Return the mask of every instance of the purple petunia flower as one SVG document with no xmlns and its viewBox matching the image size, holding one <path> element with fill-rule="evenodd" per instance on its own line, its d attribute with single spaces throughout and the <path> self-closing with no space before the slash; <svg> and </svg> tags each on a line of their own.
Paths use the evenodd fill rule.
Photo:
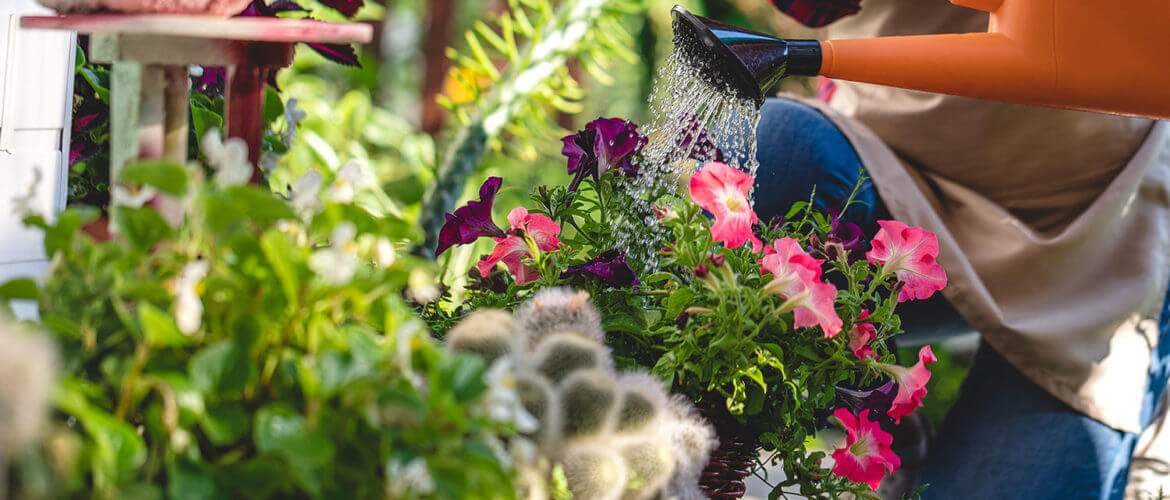
<svg viewBox="0 0 1170 500">
<path fill-rule="evenodd" d="M 632 287 L 638 285 L 639 279 L 633 270 L 628 264 L 624 253 L 616 249 L 611 249 L 599 255 L 590 261 L 582 264 L 571 266 L 563 272 L 561 276 L 578 276 L 583 275 L 595 277 L 616 288 Z"/>
<path fill-rule="evenodd" d="M 637 132 L 637 125 L 630 121 L 618 118 L 599 118 L 586 125 L 584 129 L 574 134 L 562 138 L 563 145 L 562 154 L 568 158 L 567 172 L 574 177 L 569 187 L 570 191 L 574 191 L 586 175 L 592 176 L 595 180 L 608 171 L 617 168 L 626 175 L 631 177 L 637 175 L 637 167 L 632 160 L 638 151 L 648 140 Z"/>
<path fill-rule="evenodd" d="M 858 224 L 842 220 L 839 210 L 830 210 L 831 231 L 828 239 L 830 243 L 840 245 L 848 254 L 850 261 L 857 260 L 864 257 L 865 250 L 867 250 L 863 232 L 861 228 Z"/>
<path fill-rule="evenodd" d="M 676 149 L 688 151 L 688 157 L 701 162 L 711 161 L 726 162 L 722 151 L 715 144 L 706 128 L 695 115 L 691 115 L 686 118 L 687 124 L 687 131 L 676 139 Z"/>
<path fill-rule="evenodd" d="M 867 410 L 871 413 L 871 418 L 876 418 L 882 421 L 891 421 L 886 414 L 893 404 L 897 391 L 897 384 L 891 380 L 879 386 L 868 390 L 855 390 L 840 386 L 837 387 L 838 398 L 855 412 Z"/>
<path fill-rule="evenodd" d="M 238 16 L 245 17 L 273 17 L 282 12 L 306 12 L 305 8 L 293 0 L 279 0 L 269 3 L 264 0 L 255 0 Z M 306 43 L 309 47 L 331 61 L 348 66 L 360 66 L 355 48 L 351 45 L 345 44 L 319 43 Z M 321 0 L 321 4 L 332 8 L 348 18 L 352 18 L 364 4 L 364 0 Z"/>
<path fill-rule="evenodd" d="M 441 254 L 447 249 L 454 245 L 471 243 L 483 236 L 502 238 L 506 236 L 505 232 L 492 220 L 492 208 L 494 199 L 502 184 L 502 179 L 498 177 L 490 177 L 481 185 L 479 192 L 480 196 L 478 200 L 470 201 L 465 205 L 446 215 L 446 221 L 440 230 L 436 256 Z"/>
</svg>

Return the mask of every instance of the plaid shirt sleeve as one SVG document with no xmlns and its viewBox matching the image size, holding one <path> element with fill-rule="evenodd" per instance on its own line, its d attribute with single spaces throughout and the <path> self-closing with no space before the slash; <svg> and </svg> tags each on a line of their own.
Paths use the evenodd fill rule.
<svg viewBox="0 0 1170 500">
<path fill-rule="evenodd" d="M 855 14 L 860 11 L 860 0 L 771 0 L 777 8 L 808 27 L 822 27 L 846 16 Z"/>
</svg>

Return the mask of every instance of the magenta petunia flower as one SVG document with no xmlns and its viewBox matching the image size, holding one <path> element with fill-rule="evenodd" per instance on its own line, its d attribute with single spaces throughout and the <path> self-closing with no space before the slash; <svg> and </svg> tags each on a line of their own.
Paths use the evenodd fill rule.
<svg viewBox="0 0 1170 500">
<path fill-rule="evenodd" d="M 555 222 L 546 216 L 538 214 L 531 214 L 524 207 L 518 207 L 509 212 L 508 219 L 511 226 L 506 237 L 495 237 L 496 245 L 491 254 L 481 259 L 477 266 L 480 276 L 488 276 L 497 263 L 503 262 L 514 277 L 517 284 L 528 283 L 538 278 L 538 271 L 526 262 L 526 258 L 534 257 L 533 251 L 547 252 L 554 250 L 560 245 L 559 237 L 560 227 Z"/>
<path fill-rule="evenodd" d="M 900 221 L 877 221 L 881 228 L 871 242 L 872 249 L 865 255 L 871 263 L 881 263 L 883 275 L 894 274 L 901 284 L 898 301 L 919 300 L 926 299 L 947 285 L 947 275 L 937 260 L 939 249 L 936 235 L 928 230 L 916 227 L 909 227 Z"/>
<path fill-rule="evenodd" d="M 884 476 L 897 470 L 901 466 L 900 458 L 891 450 L 892 436 L 883 430 L 877 422 L 870 421 L 864 411 L 857 415 L 846 408 L 838 408 L 833 414 L 846 432 L 844 447 L 836 449 L 832 454 L 835 463 L 832 472 L 836 475 L 858 483 L 866 484 L 876 491 Z"/>
<path fill-rule="evenodd" d="M 889 374 L 898 385 L 898 390 L 888 414 L 896 423 L 900 423 L 900 419 L 923 405 L 922 400 L 927 393 L 926 386 L 932 376 L 926 366 L 938 361 L 931 348 L 928 344 L 919 350 L 919 362 L 909 368 L 893 364 L 877 363 L 877 368 Z"/>
<path fill-rule="evenodd" d="M 492 221 L 492 208 L 494 199 L 502 184 L 502 179 L 498 177 L 489 177 L 480 187 L 478 200 L 470 201 L 465 205 L 445 215 L 446 221 L 440 230 L 436 252 L 436 256 L 441 254 L 447 249 L 454 245 L 471 243 L 482 237 L 502 238 L 506 234 Z"/>
<path fill-rule="evenodd" d="M 876 359 L 877 355 L 870 344 L 876 337 L 876 326 L 867 321 L 870 314 L 868 310 L 862 310 L 857 320 L 849 333 L 849 347 L 856 358 L 860 360 L 872 359 Z"/>
<path fill-rule="evenodd" d="M 586 275 L 595 277 L 616 288 L 624 288 L 636 286 L 639 282 L 637 275 L 628 264 L 624 253 L 616 249 L 611 249 L 599 255 L 593 259 L 585 263 L 568 267 L 561 276 L 571 276 Z"/>
<path fill-rule="evenodd" d="M 764 244 L 754 235 L 752 228 L 758 221 L 758 217 L 752 208 L 747 196 L 752 188 L 754 177 L 721 162 L 709 162 L 691 177 L 689 185 L 691 197 L 700 207 L 714 215 L 715 220 L 711 228 L 713 238 L 729 248 L 738 248 L 747 242 L 751 242 L 753 250 L 758 252 Z"/>
<path fill-rule="evenodd" d="M 834 286 L 822 280 L 822 260 L 813 258 L 803 250 L 795 239 L 785 237 L 777 240 L 771 245 L 765 248 L 765 256 L 760 260 L 762 270 L 773 275 L 773 279 L 764 287 L 766 291 L 777 294 L 786 301 L 781 307 L 782 311 L 794 311 L 794 327 L 799 328 L 819 326 L 827 339 L 834 337 L 841 332 L 843 324 L 834 307 L 837 291 Z"/>
<path fill-rule="evenodd" d="M 599 118 L 587 124 L 584 129 L 574 134 L 562 138 L 562 154 L 568 158 L 567 172 L 574 177 L 568 189 L 574 191 L 586 175 L 596 179 L 612 169 L 619 169 L 624 174 L 631 177 L 637 174 L 637 168 L 633 161 L 635 155 L 648 139 L 637 132 L 637 125 L 630 121 L 618 118 Z"/>
</svg>

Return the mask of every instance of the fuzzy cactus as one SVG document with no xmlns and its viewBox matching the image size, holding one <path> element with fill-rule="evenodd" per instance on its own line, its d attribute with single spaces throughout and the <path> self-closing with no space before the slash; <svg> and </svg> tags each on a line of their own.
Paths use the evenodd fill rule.
<svg viewBox="0 0 1170 500">
<path fill-rule="evenodd" d="M 527 334 L 531 346 L 549 335 L 559 333 L 573 333 L 600 343 L 605 342 L 599 314 L 590 301 L 589 293 L 583 292 L 575 292 L 565 288 L 555 288 L 539 292 L 517 312 L 518 328 Z"/>
<path fill-rule="evenodd" d="M 538 344 L 532 358 L 536 370 L 544 375 L 554 382 L 561 382 L 570 374 L 580 370 L 595 369 L 606 371 L 611 371 L 612 360 L 606 348 L 597 342 L 569 333 L 560 333 L 551 335 Z"/>
<path fill-rule="evenodd" d="M 626 489 L 624 498 L 633 499 L 649 499 L 655 497 L 672 477 L 676 463 L 672 455 L 674 451 L 668 442 L 664 442 L 651 436 L 647 436 L 623 444 L 618 451 L 629 468 Z"/>
<path fill-rule="evenodd" d="M 651 428 L 656 421 L 663 417 L 663 413 L 667 408 L 667 396 L 662 390 L 660 382 L 648 374 L 640 373 L 622 373 L 617 379 L 620 395 L 620 400 L 615 424 L 618 431 L 628 433 L 637 432 Z"/>
<path fill-rule="evenodd" d="M 34 442 L 38 438 L 47 414 L 56 376 L 57 354 L 54 346 L 43 336 L 28 332 L 0 318 L 0 391 L 0 447 L 0 468 L 6 455 L 11 455 Z"/>
<path fill-rule="evenodd" d="M 503 311 L 493 310 L 481 310 L 473 313 L 455 327 L 448 333 L 447 342 L 448 347 L 454 351 L 478 355 L 490 363 L 501 357 L 512 353 L 516 342 L 514 323 L 512 316 Z"/>
<path fill-rule="evenodd" d="M 596 436 L 607 432 L 611 429 L 616 411 L 618 395 L 612 375 L 598 370 L 584 370 L 573 373 L 560 388 L 560 402 L 563 419 L 561 432 L 566 439 L 581 436 Z"/>
<path fill-rule="evenodd" d="M 544 290 L 520 308 L 514 320 L 504 319 L 509 315 L 499 311 L 478 311 L 453 328 L 446 338 L 451 349 L 479 355 L 491 362 L 514 367 L 516 398 L 525 411 L 539 422 L 539 429 L 526 435 L 537 451 L 528 468 L 521 466 L 521 482 L 549 481 L 554 467 L 561 467 L 570 492 L 577 498 L 602 499 L 703 498 L 698 479 L 711 451 L 718 445 L 714 431 L 684 398 L 669 396 L 660 381 L 647 373 L 615 373 L 610 352 L 603 344 L 602 323 L 587 294 L 563 289 Z M 551 491 L 550 484 L 523 484 L 521 493 Z"/>
</svg>

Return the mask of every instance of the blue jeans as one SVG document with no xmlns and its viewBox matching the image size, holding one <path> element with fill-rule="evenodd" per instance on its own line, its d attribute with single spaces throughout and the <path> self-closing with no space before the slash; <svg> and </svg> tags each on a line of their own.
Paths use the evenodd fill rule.
<svg viewBox="0 0 1170 500">
<path fill-rule="evenodd" d="M 921 470 L 920 483 L 927 486 L 923 499 L 1122 499 L 1128 475 L 1128 469 L 1138 436 L 1113 429 L 1070 408 L 1025 377 L 985 343 L 979 350 L 958 399 L 945 420 Z M 756 189 L 756 210 L 762 220 L 783 215 L 794 201 L 807 200 L 815 187 L 814 204 L 821 210 L 840 209 L 864 171 L 856 151 L 835 125 L 817 110 L 791 100 L 771 99 L 765 103 L 759 129 L 759 167 Z M 962 329 L 966 326 L 952 306 L 938 294 L 928 300 L 903 304 L 900 308 L 905 331 Z M 1147 423 L 1166 385 L 1170 364 L 1170 313 L 1164 312 L 1160 323 L 1162 340 L 1152 366 L 1150 388 L 1144 409 Z M 861 203 L 852 206 L 842 215 L 872 235 L 878 218 L 889 217 L 872 183 L 866 183 L 856 197 Z"/>
</svg>

